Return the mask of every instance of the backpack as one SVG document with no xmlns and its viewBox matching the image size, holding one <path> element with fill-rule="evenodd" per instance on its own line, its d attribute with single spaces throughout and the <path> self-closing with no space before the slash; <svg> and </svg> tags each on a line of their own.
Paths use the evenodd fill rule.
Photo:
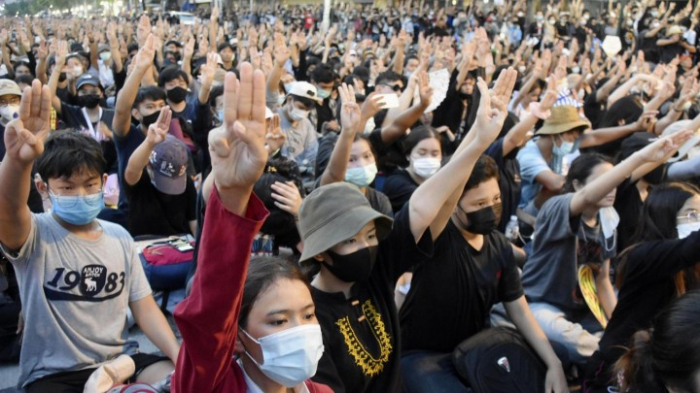
<svg viewBox="0 0 700 393">
<path fill-rule="evenodd" d="M 485 330 L 460 343 L 453 353 L 453 363 L 460 376 L 466 379 L 475 393 L 540 393 L 544 391 L 546 372 L 546 366 L 526 343 L 521 335 L 513 329 L 504 327 L 498 327 Z"/>
<path fill-rule="evenodd" d="M 152 289 L 166 291 L 180 289 L 185 287 L 187 275 L 193 263 L 193 242 L 186 235 L 181 237 L 176 236 L 169 238 L 156 240 L 145 246 L 140 254 L 141 259 L 146 277 Z"/>
</svg>

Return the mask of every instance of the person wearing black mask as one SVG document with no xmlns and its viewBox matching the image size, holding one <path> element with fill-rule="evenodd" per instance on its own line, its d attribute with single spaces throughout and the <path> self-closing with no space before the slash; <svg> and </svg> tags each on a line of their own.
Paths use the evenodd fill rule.
<svg viewBox="0 0 700 393">
<path fill-rule="evenodd" d="M 566 380 L 560 362 L 531 313 L 522 288 L 519 272 L 512 248 L 504 235 L 496 230 L 499 223 L 502 210 L 501 194 L 498 183 L 498 169 L 493 159 L 483 154 L 477 161 L 452 214 L 451 219 L 440 233 L 433 232 L 435 253 L 430 260 L 415 266 L 411 286 L 399 315 L 404 353 L 401 364 L 405 384 L 411 392 L 445 391 L 468 391 L 469 386 L 458 374 L 452 362 L 452 353 L 459 344 L 488 327 L 489 310 L 497 303 L 503 302 L 516 327 L 547 366 L 547 391 L 563 392 L 566 388 Z"/>
<path fill-rule="evenodd" d="M 155 50 L 154 37 L 149 36 L 146 43 L 132 60 L 134 67 L 117 97 L 114 118 L 112 122 L 113 133 L 118 159 L 118 170 L 120 183 L 123 182 L 125 170 L 132 153 L 143 143 L 149 125 L 156 122 L 160 114 L 161 109 L 166 105 L 166 95 L 163 89 L 153 86 L 139 88 L 142 79 L 147 72 L 151 72 Z M 128 214 L 128 203 L 125 193 L 121 193 L 119 198 L 118 209 L 104 209 L 98 218 L 121 224 L 126 228 L 126 221 Z M 132 117 L 138 121 L 137 125 L 132 124 Z"/>
</svg>

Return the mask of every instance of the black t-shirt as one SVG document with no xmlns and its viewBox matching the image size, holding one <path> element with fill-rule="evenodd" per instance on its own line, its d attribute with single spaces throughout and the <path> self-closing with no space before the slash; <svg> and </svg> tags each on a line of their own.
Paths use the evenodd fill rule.
<svg viewBox="0 0 700 393">
<path fill-rule="evenodd" d="M 629 347 L 631 338 L 637 330 L 648 329 L 651 325 L 652 319 L 676 297 L 674 276 L 683 269 L 690 268 L 700 262 L 700 231 L 696 231 L 686 238 L 681 240 L 676 239 L 647 242 L 636 246 L 628 255 L 624 281 L 619 291 L 617 304 L 599 345 L 601 351 L 611 364 L 624 353 L 623 347 Z M 689 285 L 686 290 L 698 289 Z"/>
<path fill-rule="evenodd" d="M 393 294 L 395 284 L 401 274 L 411 269 L 413 265 L 432 257 L 433 244 L 429 229 L 417 245 L 410 230 L 409 209 L 404 209 L 397 215 L 390 235 L 379 243 L 379 252 L 373 272 L 368 280 L 353 284 L 350 297 L 346 299 L 343 293 L 327 293 L 312 287 L 312 294 L 316 309 L 316 315 L 321 326 L 325 348 L 316 374 L 311 380 L 328 385 L 335 393 L 390 392 L 400 392 L 402 388 L 400 366 L 401 349 L 400 331 L 397 312 Z"/>
<path fill-rule="evenodd" d="M 70 128 L 74 128 L 82 131 L 89 130 L 90 128 L 87 121 L 84 116 L 81 107 L 72 105 L 62 101 L 61 106 L 61 118 L 66 126 Z M 103 122 L 111 131 L 114 114 L 114 110 L 112 109 L 102 108 L 102 115 L 99 121 Z M 95 128 L 95 124 L 92 124 L 94 132 L 99 132 L 99 128 Z M 98 122 L 96 126 L 100 126 Z"/>
<path fill-rule="evenodd" d="M 377 165 L 379 172 L 389 175 L 401 167 L 407 165 L 407 160 L 404 155 L 402 145 L 405 136 L 403 136 L 396 141 L 388 145 L 383 142 L 381 134 L 381 128 L 377 128 L 371 132 L 368 138 L 371 146 L 375 155 Z"/>
<path fill-rule="evenodd" d="M 518 299 L 524 294 L 520 280 L 520 276 L 511 246 L 503 234 L 496 231 L 484 236 L 484 243 L 482 249 L 478 251 L 470 246 L 454 223 L 451 220 L 434 244 L 434 257 L 414 267 L 411 288 L 400 311 L 403 351 L 422 350 L 444 352 L 452 352 L 460 342 L 485 329 L 492 306 L 499 302 L 510 302 Z"/>
<path fill-rule="evenodd" d="M 409 201 L 413 193 L 419 186 L 406 170 L 401 169 L 388 176 L 384 183 L 383 192 L 389 199 L 392 209 L 395 213 L 401 210 Z"/>
<path fill-rule="evenodd" d="M 498 226 L 498 230 L 504 233 L 512 215 L 516 215 L 517 208 L 520 200 L 521 192 L 521 187 L 520 166 L 516 157 L 519 149 L 515 149 L 506 156 L 503 156 L 503 148 L 504 138 L 499 138 L 486 150 L 485 154 L 493 158 L 498 166 L 499 172 L 498 182 L 501 194 L 502 208 L 501 220 Z"/>
<path fill-rule="evenodd" d="M 584 98 L 583 108 L 586 118 L 590 120 L 594 129 L 597 129 L 602 119 L 606 109 L 607 101 L 597 102 L 597 92 L 594 88 L 594 90 Z"/>
<path fill-rule="evenodd" d="M 6 149 L 4 139 L 5 126 L 1 124 L 0 125 L 0 160 L 1 162 L 6 153 Z"/>
<path fill-rule="evenodd" d="M 124 182 L 122 191 L 126 193 L 129 200 L 128 228 L 131 236 L 150 235 L 168 236 L 186 233 L 190 233 L 189 222 L 196 220 L 196 203 L 197 193 L 192 180 L 188 177 L 185 192 L 179 195 L 167 195 L 157 190 L 152 184 L 146 169 L 144 169 L 141 179 L 133 187 Z"/>
<path fill-rule="evenodd" d="M 659 47 L 659 59 L 660 63 L 667 64 L 671 62 L 675 58 L 680 55 L 684 53 L 684 49 L 678 42 L 673 44 Z"/>
<path fill-rule="evenodd" d="M 337 141 L 338 137 L 338 133 L 334 132 L 330 132 L 318 140 L 319 142 L 315 164 L 315 178 L 320 179 L 322 175 L 329 163 L 331 155 Z"/>
</svg>

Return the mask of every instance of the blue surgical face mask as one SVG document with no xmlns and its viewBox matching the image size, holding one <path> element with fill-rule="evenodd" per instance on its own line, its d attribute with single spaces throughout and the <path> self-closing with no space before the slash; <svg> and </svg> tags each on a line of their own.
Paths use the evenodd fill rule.
<svg viewBox="0 0 700 393">
<path fill-rule="evenodd" d="M 86 225 L 95 220 L 100 212 L 104 207 L 104 198 L 103 191 L 87 196 L 59 196 L 50 191 L 48 192 L 53 206 L 52 211 L 62 220 L 73 225 Z"/>
<path fill-rule="evenodd" d="M 560 146 L 556 146 L 556 144 L 554 144 L 553 149 L 553 154 L 559 156 L 563 156 L 569 154 L 573 151 L 574 147 L 574 143 L 572 142 L 568 142 L 562 139 L 562 141 Z"/>
<path fill-rule="evenodd" d="M 218 111 L 217 109 L 217 117 L 219 120 L 219 121 L 223 123 L 224 119 L 224 111 L 223 109 L 219 109 Z"/>
<path fill-rule="evenodd" d="M 359 187 L 366 187 L 373 182 L 375 178 L 378 171 L 376 164 L 373 163 L 362 167 L 348 168 L 346 172 L 345 181 L 353 184 Z"/>
<path fill-rule="evenodd" d="M 317 96 L 322 99 L 326 99 L 326 98 L 330 97 L 332 91 L 323 89 L 318 89 L 317 92 Z"/>
<path fill-rule="evenodd" d="M 291 92 L 292 86 L 297 82 L 292 82 L 294 83 L 285 84 L 284 87 L 286 93 L 289 94 Z"/>
</svg>

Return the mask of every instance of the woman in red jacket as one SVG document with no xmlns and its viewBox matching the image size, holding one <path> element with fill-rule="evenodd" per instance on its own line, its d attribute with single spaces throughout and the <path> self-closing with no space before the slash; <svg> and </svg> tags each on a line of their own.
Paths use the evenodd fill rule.
<svg viewBox="0 0 700 393">
<path fill-rule="evenodd" d="M 183 339 L 176 371 L 172 378 L 172 392 L 331 392 L 328 387 L 307 381 L 315 374 L 318 361 L 323 353 L 321 331 L 314 313 L 314 306 L 308 285 L 296 269 L 280 260 L 263 258 L 252 263 L 248 272 L 251 245 L 268 213 L 263 204 L 252 192 L 253 186 L 262 173 L 267 159 L 265 147 L 265 80 L 261 71 L 254 71 L 248 62 L 240 67 L 240 84 L 233 73 L 226 74 L 224 94 L 224 125 L 210 132 L 209 139 L 213 170 L 204 187 L 208 200 L 200 251 L 199 264 L 190 296 L 177 307 L 175 318 Z"/>
</svg>

